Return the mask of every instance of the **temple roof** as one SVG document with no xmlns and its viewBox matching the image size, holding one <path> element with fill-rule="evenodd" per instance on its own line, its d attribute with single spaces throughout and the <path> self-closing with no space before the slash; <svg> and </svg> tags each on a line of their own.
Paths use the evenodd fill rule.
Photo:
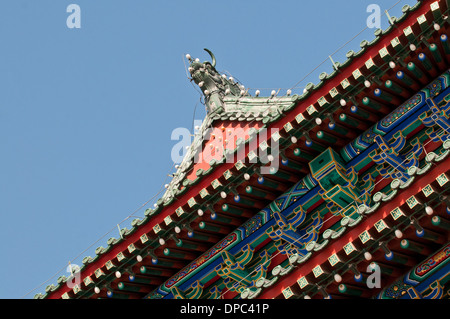
<svg viewBox="0 0 450 319">
<path fill-rule="evenodd" d="M 418 2 L 413 6 L 405 5 L 402 9 L 403 15 L 399 17 L 390 17 L 391 25 L 384 30 L 376 29 L 374 33 L 375 37 L 372 41 L 363 40 L 358 51 L 349 50 L 346 55 L 347 60 L 343 62 L 334 62 L 333 72 L 329 74 L 325 72 L 320 74 L 318 83 L 307 83 L 302 95 L 293 94 L 291 89 L 286 92 L 272 91 L 270 96 L 261 97 L 258 90 L 252 96 L 248 89 L 231 77 L 227 78 L 225 74 L 220 75 L 215 69 L 216 59 L 211 50 L 205 49 L 212 57 L 212 63 L 207 61 L 200 63 L 199 59 L 193 59 L 190 55 L 186 56 L 191 63 L 189 69 L 192 76 L 191 80 L 199 85 L 205 97 L 205 103 L 207 107 L 207 114 L 195 136 L 192 144 L 175 173 L 173 174 L 174 178 L 169 185 L 169 189 L 162 197 L 160 204 L 166 203 L 177 194 L 183 186 L 187 186 L 198 179 L 188 177 L 188 172 L 192 173 L 194 157 L 200 152 L 207 137 L 207 130 L 225 121 L 261 123 L 263 127 L 279 119 L 301 102 L 306 100 L 311 95 L 319 91 L 346 67 L 351 65 L 358 58 L 362 56 L 384 37 L 393 31 L 399 23 L 405 20 L 408 15 L 416 10 L 421 6 L 422 2 Z M 326 96 L 334 98 L 341 94 L 330 91 Z M 222 162 L 214 161 L 212 167 Z M 315 105 L 322 103 L 318 101 Z M 380 59 L 377 55 L 375 58 Z"/>
<path fill-rule="evenodd" d="M 323 149 L 334 144 L 331 140 L 323 139 L 317 134 L 328 131 L 320 128 L 320 124 L 332 124 L 339 121 L 340 115 L 353 116 L 348 106 L 352 104 L 360 104 L 362 111 L 371 101 L 382 102 L 391 107 L 399 102 L 404 102 L 407 95 L 392 102 L 383 101 L 373 94 L 374 88 L 386 89 L 384 76 L 405 67 L 405 61 L 411 58 L 411 43 L 418 47 L 425 44 L 416 40 L 421 37 L 426 39 L 432 37 L 436 20 L 442 26 L 448 22 L 442 18 L 445 1 L 421 1 L 412 7 L 407 5 L 402 8 L 403 14 L 400 18 L 391 17 L 391 25 L 385 30 L 376 29 L 374 41 L 361 41 L 359 51 L 348 51 L 346 61 L 334 64 L 332 74 L 322 73 L 317 84 L 308 83 L 302 95 L 273 91 L 270 96 L 261 96 L 255 91 L 254 96 L 241 84 L 218 73 L 215 68 L 215 56 L 208 50 L 213 62 L 201 62 L 188 56 L 190 63 L 189 70 L 193 80 L 202 90 L 207 108 L 206 116 L 196 133 L 192 143 L 162 197 L 157 200 L 154 208 L 147 209 L 143 219 L 135 219 L 132 223 L 132 229 L 122 229 L 122 238 L 111 238 L 107 241 L 108 247 L 97 247 L 95 257 L 84 257 L 81 271 L 82 279 L 89 277 L 93 283 L 103 276 L 94 274 L 99 269 L 106 271 L 105 264 L 114 259 L 114 264 L 120 264 L 115 255 L 128 249 L 125 259 L 131 260 L 135 255 L 135 251 L 148 250 L 147 244 L 152 241 L 152 249 L 157 251 L 158 241 L 162 238 L 169 241 L 174 231 L 196 220 L 197 214 L 201 216 L 199 211 L 220 201 L 220 191 L 230 192 L 241 182 L 248 179 L 243 175 L 256 173 L 255 167 L 265 166 L 261 162 L 246 166 L 243 162 L 226 163 L 226 152 L 206 157 L 210 161 L 196 162 L 196 158 L 208 148 L 214 149 L 218 145 L 211 136 L 216 128 L 224 132 L 229 128 L 241 128 L 245 134 L 241 139 L 234 140 L 229 145 L 229 153 L 237 153 L 240 148 L 249 146 L 253 132 L 278 125 L 282 141 L 291 139 L 282 136 L 293 129 L 302 132 L 295 139 L 306 143 L 311 139 Z M 68 291 L 64 288 L 67 277 L 60 276 L 57 286 L 51 285 L 46 288 L 45 295 L 39 293 L 36 298 L 59 297 Z M 284 180 L 288 186 L 278 186 L 274 188 L 278 195 L 291 188 L 298 179 L 308 176 L 309 170 L 291 178 L 274 177 L 274 185 Z M 345 146 L 357 137 L 349 133 L 347 137 L 343 136 L 337 145 Z M 382 107 L 375 111 L 376 119 L 380 119 L 390 111 Z M 359 120 L 359 126 L 355 127 L 355 132 L 362 133 L 367 129 L 367 125 Z M 314 156 L 320 151 L 306 149 L 305 155 Z M 93 291 L 93 285 L 89 280 L 84 289 Z M 300 159 L 299 163 L 305 166 L 308 161 Z M 147 242 L 142 240 L 144 235 L 150 237 Z M 269 202 L 275 198 L 268 195 Z M 418 58 L 414 55 L 414 61 L 418 63 Z M 226 146 L 222 139 L 219 144 Z M 366 105 L 363 99 L 370 100 Z M 295 151 L 289 146 L 289 152 Z M 144 245 L 138 245 L 139 239 Z M 116 280 L 112 276 L 109 281 Z"/>
</svg>

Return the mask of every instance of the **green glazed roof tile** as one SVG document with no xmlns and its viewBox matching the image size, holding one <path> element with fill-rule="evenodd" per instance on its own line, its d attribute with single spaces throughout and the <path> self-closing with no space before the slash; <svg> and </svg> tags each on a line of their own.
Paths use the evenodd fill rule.
<svg viewBox="0 0 450 319">
<path fill-rule="evenodd" d="M 422 3 L 420 3 L 422 2 L 418 0 L 416 4 L 413 5 L 410 9 L 410 11 L 414 11 L 420 7 Z"/>
<path fill-rule="evenodd" d="M 329 80 L 336 76 L 339 73 L 338 70 L 334 70 L 332 73 L 328 74 L 326 80 Z M 342 64 L 339 62 L 335 62 L 335 67 L 338 69 L 342 67 Z"/>
<path fill-rule="evenodd" d="M 204 171 L 204 175 L 207 175 L 213 172 L 215 169 L 212 165 L 211 167 Z"/>
<path fill-rule="evenodd" d="M 168 206 L 174 202 L 175 200 L 176 199 L 172 196 L 169 198 L 165 201 L 164 200 L 164 205 L 163 205 L 164 207 Z"/>
<path fill-rule="evenodd" d="M 111 246 L 111 245 L 115 245 L 119 240 L 113 237 L 112 237 L 107 240 L 107 244 Z"/>
<path fill-rule="evenodd" d="M 368 46 L 369 42 L 366 40 L 362 40 L 360 44 L 361 49 L 362 48 L 366 48 Z"/>
<path fill-rule="evenodd" d="M 138 225 L 141 220 L 139 218 L 137 218 L 135 219 L 131 222 L 132 227 L 133 226 L 134 226 Z"/>
<path fill-rule="evenodd" d="M 305 86 L 305 88 L 308 92 L 312 90 L 314 87 L 314 83 L 310 82 Z"/>
<path fill-rule="evenodd" d="M 96 248 L 95 253 L 98 255 L 100 255 L 104 253 L 105 252 L 105 248 L 101 246 L 100 246 Z"/>
<path fill-rule="evenodd" d="M 149 221 L 149 220 L 148 216 L 144 216 L 143 219 L 139 220 L 137 224 L 139 226 L 144 224 Z"/>
<path fill-rule="evenodd" d="M 124 228 L 120 228 L 120 233 L 122 236 L 126 235 L 126 234 L 128 230 L 126 227 L 122 227 Z"/>
<path fill-rule="evenodd" d="M 359 57 L 360 56 L 365 52 L 365 47 L 362 47 L 360 50 L 354 53 L 353 58 Z"/>
<path fill-rule="evenodd" d="M 201 179 L 201 177 L 199 177 L 195 178 L 194 180 L 192 180 L 190 184 L 193 185 L 197 184 Z"/>
<path fill-rule="evenodd" d="M 240 146 L 244 144 L 245 142 L 245 140 L 241 137 L 239 137 L 236 141 L 236 146 Z M 249 131 L 250 133 L 250 130 Z"/>
<path fill-rule="evenodd" d="M 333 67 L 333 72 L 329 74 L 322 72 L 319 76 L 320 82 L 316 84 L 309 82 L 306 86 L 306 91 L 300 95 L 286 96 L 278 98 L 242 96 L 224 96 L 224 105 L 217 108 L 207 115 L 201 127 L 200 132 L 204 132 L 208 127 L 212 127 L 213 122 L 218 120 L 261 121 L 265 124 L 278 120 L 282 115 L 277 111 L 276 106 L 282 112 L 288 111 L 294 108 L 296 104 L 309 96 L 311 92 L 318 89 L 324 85 L 326 81 L 334 77 L 338 73 Z M 214 170 L 215 166 L 224 161 L 224 158 L 220 161 L 211 160 L 209 169 L 204 172 L 201 168 L 196 172 L 197 178 L 192 181 L 183 176 L 176 182 L 176 185 L 184 185 L 180 190 L 177 186 L 167 190 L 163 197 L 157 200 L 155 209 L 150 208 L 145 210 L 145 215 L 144 219 L 135 219 L 132 223 L 133 228 L 129 230 L 124 227 L 121 231 L 122 234 L 127 234 L 135 232 L 139 226 L 144 224 L 150 220 L 152 216 L 161 212 L 164 206 L 171 204 L 175 199 L 175 197 L 185 193 L 190 186 L 199 182 L 202 176 L 208 175 Z M 352 49 L 346 53 L 347 60 L 343 63 L 335 62 L 336 68 L 342 68 L 351 64 L 355 58 L 363 54 L 366 49 L 370 47 L 380 40 L 380 38 L 395 29 L 395 25 L 390 25 L 384 30 L 378 29 L 374 31 L 375 38 L 371 41 L 363 40 L 360 44 L 361 49 L 355 53 Z M 182 162 L 173 179 L 175 179 L 179 173 L 188 171 L 194 164 L 192 159 L 195 154 L 194 150 L 200 149 L 203 145 L 202 134 L 197 134 L 191 146 L 190 152 Z M 104 248 L 100 246 L 96 250 L 97 256 L 93 258 L 89 256 L 83 258 L 83 265 L 81 269 L 85 268 L 87 264 L 94 262 L 100 255 L 109 250 L 116 244 L 123 241 L 122 239 L 109 238 L 108 243 L 108 247 Z M 418 2 L 413 6 L 406 5 L 402 7 L 403 15 L 399 18 L 391 17 L 394 24 L 403 21 L 411 11 L 417 10 L 423 3 Z M 44 298 L 47 293 L 56 289 L 57 287 L 53 285 L 46 286 L 46 294 L 36 294 L 34 298 Z M 59 287 L 64 281 L 64 276 L 58 278 Z M 243 140 L 238 140 L 237 145 L 245 144 Z M 265 114 L 264 112 L 269 105 L 270 109 Z M 216 189 L 220 189 L 225 186 L 221 186 Z M 167 192 L 173 192 L 173 196 Z M 237 151 L 237 148 L 232 151 Z"/>
<path fill-rule="evenodd" d="M 407 11 L 403 11 L 403 8 L 405 8 L 406 10 L 405 5 L 402 9 L 403 14 L 402 15 L 401 17 L 397 18 L 397 22 L 399 23 L 404 21 L 402 20 L 405 20 L 408 15 L 410 8 L 408 8 Z"/>
<path fill-rule="evenodd" d="M 57 283 L 60 284 L 65 283 L 67 279 L 67 277 L 63 275 L 61 276 L 59 276 L 57 280 Z"/>
<path fill-rule="evenodd" d="M 45 290 L 47 293 L 55 290 L 56 288 L 57 287 L 53 284 L 51 284 L 47 286 Z"/>
<path fill-rule="evenodd" d="M 291 104 L 285 107 L 284 111 L 288 111 L 292 109 L 297 104 L 295 103 L 291 103 Z"/>
<path fill-rule="evenodd" d="M 281 115 L 279 114 L 277 115 L 276 115 L 270 118 L 269 121 L 272 122 L 277 120 L 281 118 Z"/>
<path fill-rule="evenodd" d="M 184 181 L 183 179 L 182 185 L 186 187 L 187 186 L 189 185 L 190 181 L 189 179 L 185 179 Z"/>
<path fill-rule="evenodd" d="M 187 188 L 185 187 L 181 189 L 180 189 L 178 193 L 178 195 L 180 195 L 186 192 L 187 190 Z"/>
<path fill-rule="evenodd" d="M 136 227 L 132 227 L 131 229 L 124 228 L 124 235 L 127 236 L 135 232 L 137 229 Z"/>
<path fill-rule="evenodd" d="M 222 155 L 222 157 L 219 158 L 221 159 L 216 160 L 216 165 L 219 164 L 223 163 L 224 161 L 225 163 L 225 159 Z"/>
<path fill-rule="evenodd" d="M 323 81 L 321 81 L 315 85 L 313 90 L 317 90 L 324 85 L 325 82 Z"/>
<path fill-rule="evenodd" d="M 199 168 L 196 172 L 196 176 L 200 176 L 203 175 L 204 170 L 200 168 L 200 170 Z"/>
<path fill-rule="evenodd" d="M 157 206 L 153 208 L 153 215 L 155 215 L 161 212 L 162 208 L 160 205 L 157 205 Z"/>
<path fill-rule="evenodd" d="M 347 60 L 341 63 L 340 64 L 340 68 L 342 68 L 346 67 L 346 66 L 351 64 L 352 58 L 347 58 Z"/>
</svg>

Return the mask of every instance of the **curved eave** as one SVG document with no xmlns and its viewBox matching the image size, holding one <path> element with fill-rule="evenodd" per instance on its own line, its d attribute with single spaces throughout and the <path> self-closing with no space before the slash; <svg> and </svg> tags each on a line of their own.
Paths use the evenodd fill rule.
<svg viewBox="0 0 450 319">
<path fill-rule="evenodd" d="M 406 41 L 402 29 L 417 23 L 417 17 L 426 13 L 429 20 L 430 12 L 429 2 L 421 2 L 409 10 L 405 10 L 404 15 L 397 20 L 396 27 L 390 27 L 389 31 L 380 34 L 370 43 L 364 44 L 363 48 L 338 67 L 339 72 L 335 72 L 331 75 L 326 77 L 317 85 L 308 85 L 309 90 L 301 96 L 296 97 L 296 106 L 290 105 L 286 107 L 284 115 L 266 119 L 264 124 L 269 128 L 282 129 L 286 123 L 295 121 L 295 117 L 300 113 L 305 113 L 307 108 L 311 105 L 317 105 L 319 99 L 328 94 L 334 88 L 340 85 L 343 80 L 351 77 L 354 69 L 364 69 L 367 59 L 377 57 L 381 49 L 389 46 L 392 39 L 398 37 Z M 224 172 L 228 170 L 236 170 L 234 163 L 214 163 L 213 168 L 203 172 L 196 180 L 186 183 L 185 188 L 176 191 L 177 198 L 165 204 L 163 200 L 159 200 L 156 208 L 146 212 L 146 218 L 136 223 L 131 230 L 125 231 L 124 239 L 112 240 L 108 248 L 98 248 L 99 255 L 91 259 L 87 259 L 81 270 L 81 278 L 92 276 L 97 269 L 101 268 L 118 254 L 127 250 L 130 244 L 139 242 L 142 234 L 152 234 L 156 239 L 153 229 L 156 224 L 164 224 L 164 219 L 168 216 L 174 216 L 174 212 L 182 206 L 186 212 L 190 207 L 188 203 L 193 194 L 199 194 L 202 189 L 210 186 L 211 182 L 217 179 L 223 179 Z M 60 298 L 69 291 L 68 285 L 63 285 L 64 280 L 60 279 L 57 287 L 53 285 L 47 287 L 45 295 L 39 295 L 40 298 Z M 445 1 L 439 1 L 441 8 L 446 7 Z"/>
</svg>

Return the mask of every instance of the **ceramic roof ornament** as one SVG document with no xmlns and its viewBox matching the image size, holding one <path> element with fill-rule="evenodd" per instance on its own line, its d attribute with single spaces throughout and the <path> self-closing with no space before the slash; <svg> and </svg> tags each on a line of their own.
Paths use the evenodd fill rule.
<svg viewBox="0 0 450 319">
<path fill-rule="evenodd" d="M 205 105 L 206 103 L 208 113 L 213 111 L 220 113 L 223 108 L 223 97 L 226 95 L 231 95 L 240 96 L 240 89 L 238 85 L 232 78 L 227 79 L 225 75 L 220 75 L 216 68 L 216 60 L 214 55 L 209 49 L 203 49 L 211 56 L 212 62 L 206 61 L 202 63 L 197 59 L 192 59 L 189 54 L 187 57 L 191 63 L 188 69 L 192 77 L 192 79 L 200 88 L 205 97 Z"/>
</svg>

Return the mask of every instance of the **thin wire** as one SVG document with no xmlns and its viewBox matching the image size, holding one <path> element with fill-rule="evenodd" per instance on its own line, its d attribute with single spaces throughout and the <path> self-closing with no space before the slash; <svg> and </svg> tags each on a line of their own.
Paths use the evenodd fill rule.
<svg viewBox="0 0 450 319">
<path fill-rule="evenodd" d="M 341 50 L 349 43 L 352 41 L 368 28 L 367 26 L 364 28 L 349 40 L 333 52 L 330 56 L 334 55 Z M 327 61 L 329 61 L 327 57 L 324 61 L 317 66 L 299 81 L 292 87 L 290 88 L 291 90 L 295 88 L 305 79 L 322 65 Z M 225 70 L 226 74 L 227 73 L 235 79 L 236 79 L 238 83 L 240 83 L 239 79 L 238 79 L 232 75 L 229 71 Z M 322 222 L 320 225 L 321 226 L 326 222 L 336 216 L 332 215 L 328 220 Z M 388 11 L 390 10 L 394 7 L 402 0 L 400 0 L 387 10 Z M 275 105 L 276 107 L 276 104 L 272 105 L 268 105 L 265 111 L 269 109 L 271 107 Z M 250 124 L 256 121 L 256 119 L 252 120 L 247 124 Z M 379 182 L 374 185 L 373 184 L 373 188 L 380 182 L 384 179 L 381 179 Z M 187 172 L 192 172 L 190 171 L 194 169 L 194 165 L 193 167 Z M 279 87 L 278 92 L 282 89 L 280 88 Z M 274 257 L 278 255 L 279 253 L 274 256 Z M 298 240 L 299 240 L 303 238 L 299 238 Z M 270 261 L 273 257 L 269 260 Z"/>
<path fill-rule="evenodd" d="M 318 65 L 300 80 L 290 88 L 288 89 L 292 90 L 294 89 L 310 75 L 326 62 L 330 59 L 328 57 L 325 59 Z M 342 45 L 331 54 L 330 53 L 330 57 L 332 57 L 346 46 L 356 38 L 362 33 L 368 29 L 368 26 L 364 28 L 349 40 L 345 43 Z M 400 0 L 388 9 L 385 11 L 389 11 L 388 12 L 393 8 L 398 5 L 398 3 L 402 1 Z M 271 89 L 269 88 L 263 88 L 266 89 Z"/>
<path fill-rule="evenodd" d="M 136 213 L 157 197 L 157 196 L 161 194 L 164 189 L 163 185 L 158 192 L 151 198 L 144 203 L 118 224 L 120 225 L 127 220 L 132 217 L 140 217 L 133 215 Z M 99 238 L 75 257 L 70 260 L 69 263 L 72 263 L 78 259 L 78 258 L 112 232 L 116 230 L 116 226 L 111 229 Z M 27 296 L 34 291 L 38 289 L 54 278 L 64 270 L 67 268 L 65 266 L 48 279 L 21 297 L 21 300 Z M 184 64 L 187 78 L 190 79 L 188 73 L 188 72 L 184 58 L 182 57 Z M 195 114 L 198 103 L 198 101 L 194 108 L 194 112 L 193 116 L 192 127 L 194 123 Z M 170 171 L 172 171 L 175 164 L 174 162 Z M 163 184 L 164 185 L 167 180 L 167 176 Z"/>
<path fill-rule="evenodd" d="M 315 71 L 327 61 L 328 61 L 328 58 L 327 58 L 322 62 L 306 75 L 292 87 L 290 88 L 291 90 L 297 87 L 297 85 L 301 83 L 303 81 L 310 75 Z"/>
<path fill-rule="evenodd" d="M 388 9 L 385 11 L 389 11 L 396 6 L 397 6 L 400 1 L 401 3 L 401 0 L 398 1 L 392 6 Z"/>
<path fill-rule="evenodd" d="M 137 209 L 130 215 L 120 222 L 119 225 L 126 221 L 131 217 L 137 212 L 158 196 L 164 190 L 164 185 L 157 194 L 147 201 Z M 115 227 L 105 234 L 74 258 L 72 262 L 78 258 L 107 235 L 115 230 Z M 329 59 L 327 58 L 317 66 L 299 81 L 292 87 L 290 88 L 291 90 L 298 87 L 298 83 L 299 84 L 322 65 Z M 42 286 L 58 275 L 62 271 L 67 267 L 64 267 L 60 270 L 50 278 L 42 283 L 40 285 L 33 289 L 22 297 L 23 298 Z M 344 44 L 332 53 L 330 56 L 332 56 L 338 52 L 344 47 L 358 36 L 368 28 L 367 26 L 351 39 Z M 186 64 L 184 57 L 182 57 L 187 77 L 196 90 L 200 95 L 200 103 L 204 104 L 201 100 L 203 94 L 193 85 L 192 80 L 189 76 Z M 402 0 L 400 0 L 390 8 L 386 11 L 389 11 L 397 5 Z M 278 105 L 274 103 L 273 105 L 269 105 L 265 110 L 266 111 L 272 106 Z M 191 172 L 195 168 L 192 166 L 186 174 Z M 255 118 L 247 124 L 251 124 L 257 120 Z M 195 114 L 198 101 L 194 109 L 194 117 L 195 119 Z M 172 171 L 175 164 L 174 162 L 170 171 Z M 227 73 L 232 76 L 231 72 L 225 71 Z M 240 83 L 240 82 L 235 76 L 234 78 Z M 277 90 L 283 89 L 282 87 Z M 165 180 L 167 182 L 167 176 Z"/>
<path fill-rule="evenodd" d="M 191 128 L 191 132 L 194 132 L 194 125 L 196 112 L 197 106 L 199 102 L 198 101 L 195 105 L 193 114 Z"/>
<path fill-rule="evenodd" d="M 367 26 L 363 29 L 351 39 L 345 43 L 331 54 L 330 56 L 333 56 L 349 43 L 352 41 L 368 28 Z M 322 65 L 329 59 L 327 58 L 299 81 L 290 89 L 296 88 L 299 84 Z M 319 226 L 321 227 L 326 222 L 337 216 L 338 215 L 331 215 L 328 219 L 324 221 L 320 224 L 313 228 L 316 230 Z M 382 181 L 388 177 L 384 177 L 381 179 L 371 187 L 372 190 Z M 387 10 L 385 10 L 389 12 L 393 8 L 398 5 L 401 0 L 399 0 L 391 7 Z M 245 277 L 237 283 L 240 283 L 249 276 L 257 270 L 254 270 Z M 278 253 L 271 257 L 266 263 L 270 261 L 282 252 L 278 252 Z M 303 236 L 297 239 L 294 243 L 301 239 L 305 238 L 308 233 Z M 397 169 L 402 164 L 409 159 L 406 159 L 395 168 Z M 222 297 L 230 290 L 228 290 L 219 296 Z M 431 140 L 424 144 L 423 148 L 431 142 Z M 347 209 L 351 204 L 349 204 L 343 209 Z M 358 199 L 362 197 L 361 195 Z"/>
<path fill-rule="evenodd" d="M 113 228 L 106 233 L 84 250 L 77 255 L 76 257 L 69 261 L 69 263 L 73 263 L 75 261 L 83 254 L 95 245 L 101 240 L 109 234 L 116 230 L 116 226 L 113 227 Z M 138 211 L 148 204 L 149 202 L 153 200 L 161 193 L 164 188 L 165 187 L 162 187 L 157 194 L 152 197 L 152 198 L 148 200 L 119 223 L 120 226 L 123 222 L 124 222 L 130 218 Z M 55 277 L 65 269 L 66 269 L 66 266 L 65 266 L 57 272 L 51 277 L 47 280 L 42 283 L 38 286 L 27 293 L 20 298 L 22 299 L 45 284 Z"/>
<path fill-rule="evenodd" d="M 151 198 L 144 203 L 139 207 L 132 212 L 131 214 L 121 221 L 118 225 L 120 225 L 132 217 L 136 217 L 141 218 L 138 216 L 134 215 L 163 192 L 165 186 L 162 186 L 158 192 Z M 82 255 L 86 252 L 108 235 L 116 230 L 116 227 L 114 227 L 99 238 L 75 257 L 70 260 L 69 263 L 72 263 L 78 259 Z M 48 279 L 21 297 L 21 300 L 27 296 L 34 291 L 41 287 L 54 278 L 64 270 L 67 268 L 65 266 Z M 194 107 L 191 132 L 193 130 L 194 121 L 197 107 L 199 102 L 197 102 Z M 186 65 L 185 63 L 186 74 L 189 80 L 189 78 L 187 71 Z M 171 172 L 175 165 L 174 162 L 170 170 Z M 167 177 L 166 176 L 163 185 L 167 182 Z M 185 62 L 183 58 L 184 64 Z"/>
<path fill-rule="evenodd" d="M 368 28 L 367 26 L 351 39 L 344 44 L 332 53 L 330 56 L 333 56 L 349 43 L 352 41 L 363 32 Z M 293 89 L 297 87 L 299 83 L 300 83 L 312 73 L 319 67 L 325 63 L 328 59 L 327 57 L 321 64 L 320 64 L 310 72 L 294 85 L 291 89 Z M 276 106 L 279 104 L 275 103 L 271 105 L 269 105 L 265 108 L 263 112 L 267 111 L 271 107 Z M 401 1 L 402 0 L 399 0 L 392 6 L 387 10 L 388 12 L 393 8 L 398 5 Z M 227 73 L 235 79 L 236 79 L 239 84 L 241 82 L 228 71 L 226 70 L 223 72 Z M 256 118 L 246 123 L 249 125 L 257 121 Z M 194 168 L 194 166 L 193 166 L 185 173 L 187 174 L 191 172 Z M 191 82 L 192 85 L 192 83 L 191 78 L 188 77 Z M 278 98 L 278 103 L 280 100 L 280 98 Z M 279 87 L 278 91 L 281 90 Z"/>
<path fill-rule="evenodd" d="M 310 75 L 326 62 L 329 60 L 329 57 L 328 57 L 324 60 L 317 66 L 300 80 L 292 87 L 290 88 L 291 90 L 294 89 Z M 330 56 L 331 57 L 337 53 L 349 43 L 351 42 L 368 28 L 367 26 L 363 29 L 353 37 L 332 53 Z M 400 2 L 402 0 L 398 1 Z M 334 65 L 333 68 L 335 67 Z"/>
</svg>

